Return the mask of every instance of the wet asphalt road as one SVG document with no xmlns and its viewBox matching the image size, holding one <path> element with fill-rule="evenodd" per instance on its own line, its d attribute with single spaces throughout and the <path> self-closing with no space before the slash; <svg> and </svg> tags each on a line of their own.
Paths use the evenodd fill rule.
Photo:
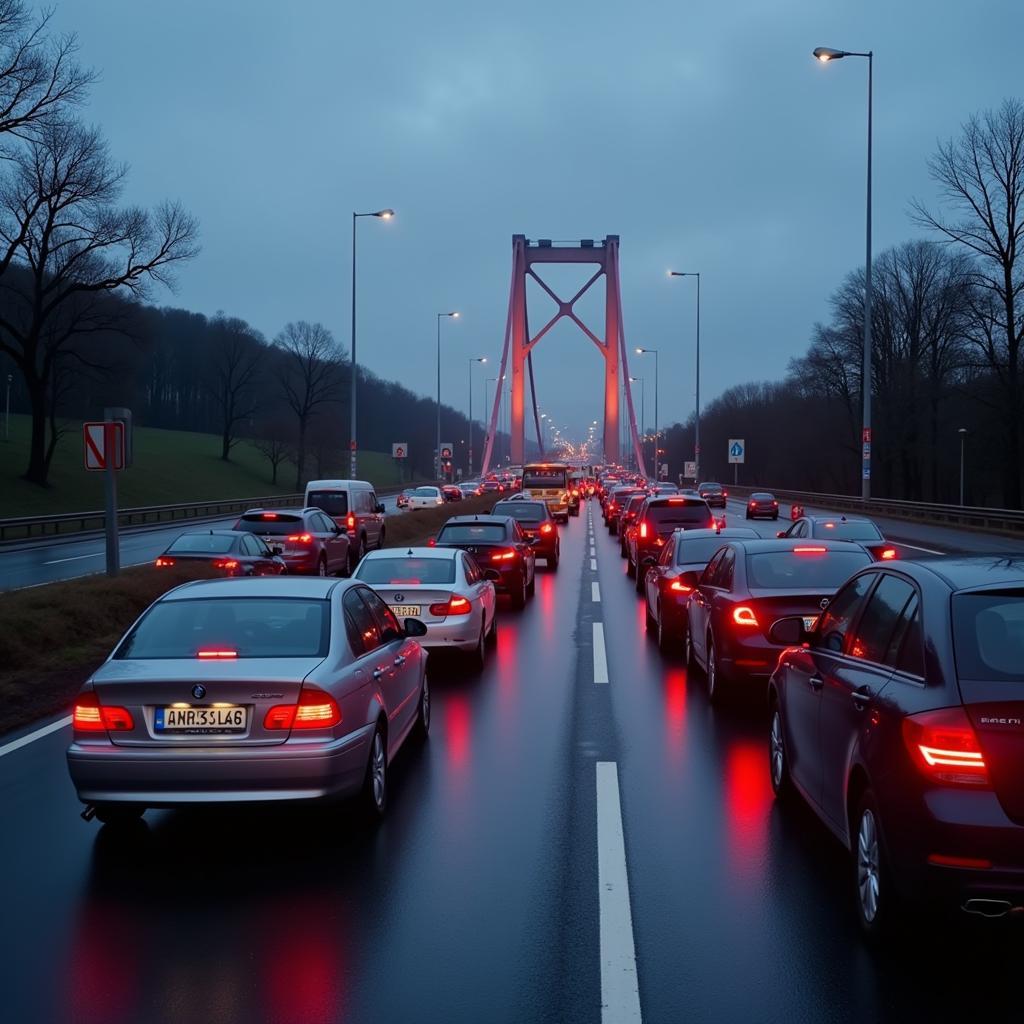
<svg viewBox="0 0 1024 1024">
<path fill-rule="evenodd" d="M 595 572 L 585 543 L 586 514 L 562 530 L 562 562 L 556 575 L 539 570 L 536 597 L 521 614 L 502 608 L 498 643 L 483 674 L 473 677 L 449 659 L 432 665 L 434 721 L 427 746 L 406 748 L 394 767 L 388 818 L 372 832 L 341 810 L 150 812 L 139 832 L 120 836 L 81 820 L 63 760 L 66 729 L 0 757 L 0 793 L 6 813 L 0 845 L 5 890 L 0 938 L 0 1019 L 16 1022 L 205 1022 L 595 1022 L 603 1019 L 594 763 L 612 762 L 618 774 L 641 1009 L 647 1022 L 834 1022 L 1021 1019 L 1015 984 L 1024 947 L 1020 926 L 956 920 L 903 935 L 889 948 L 869 953 L 857 935 L 844 852 L 808 812 L 775 807 L 769 788 L 764 724 L 757 709 L 710 710 L 699 678 L 689 679 L 680 661 L 665 660 L 645 635 L 642 608 L 595 507 Z M 604 625 L 609 684 L 594 685 L 593 622 Z"/>
</svg>

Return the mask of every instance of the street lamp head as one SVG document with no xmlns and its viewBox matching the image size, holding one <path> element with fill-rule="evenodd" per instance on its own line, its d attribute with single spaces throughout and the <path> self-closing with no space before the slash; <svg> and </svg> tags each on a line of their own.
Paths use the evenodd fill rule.
<svg viewBox="0 0 1024 1024">
<path fill-rule="evenodd" d="M 388 220 L 395 216 L 395 210 L 388 208 L 378 211 L 377 211 L 372 215 L 381 219 Z"/>
<path fill-rule="evenodd" d="M 845 51 L 824 47 L 816 47 L 813 52 L 813 56 L 819 61 L 823 63 L 827 63 L 832 60 L 841 59 L 849 54 Z"/>
<path fill-rule="evenodd" d="M 958 433 L 961 435 L 966 435 L 967 431 L 967 428 L 959 428 Z"/>
</svg>

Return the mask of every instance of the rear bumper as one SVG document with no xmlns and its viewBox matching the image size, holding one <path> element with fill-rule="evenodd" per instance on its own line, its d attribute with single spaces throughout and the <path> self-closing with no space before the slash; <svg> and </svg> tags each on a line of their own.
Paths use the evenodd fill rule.
<svg viewBox="0 0 1024 1024">
<path fill-rule="evenodd" d="M 419 640 L 420 645 L 428 650 L 456 649 L 470 651 L 476 648 L 479 639 L 482 612 L 475 611 L 469 615 L 452 618 L 443 622 L 427 623 L 427 634 Z"/>
<path fill-rule="evenodd" d="M 364 778 L 373 727 L 368 725 L 337 740 L 288 742 L 273 747 L 164 749 L 117 746 L 111 743 L 72 743 L 67 752 L 68 769 L 79 798 L 83 803 L 134 803 L 156 808 L 196 804 L 261 801 L 312 800 L 345 796 L 358 790 Z"/>
</svg>

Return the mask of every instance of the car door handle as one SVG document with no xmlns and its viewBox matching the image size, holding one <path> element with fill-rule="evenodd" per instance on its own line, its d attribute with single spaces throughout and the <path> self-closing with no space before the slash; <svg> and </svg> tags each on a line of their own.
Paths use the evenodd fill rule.
<svg viewBox="0 0 1024 1024">
<path fill-rule="evenodd" d="M 820 691 L 823 687 L 824 683 L 823 680 L 820 676 L 814 675 L 808 678 L 808 682 L 811 688 L 816 691 Z"/>
<path fill-rule="evenodd" d="M 393 665 L 397 667 L 405 664 L 406 658 L 402 655 L 398 655 L 394 660 Z"/>
<path fill-rule="evenodd" d="M 377 668 L 372 672 L 372 676 L 374 680 L 378 681 L 382 678 L 384 674 L 384 670 L 381 668 Z"/>
<path fill-rule="evenodd" d="M 871 696 L 870 692 L 864 688 L 862 689 L 851 692 L 850 696 L 855 708 L 859 711 L 863 711 L 870 700 Z"/>
</svg>

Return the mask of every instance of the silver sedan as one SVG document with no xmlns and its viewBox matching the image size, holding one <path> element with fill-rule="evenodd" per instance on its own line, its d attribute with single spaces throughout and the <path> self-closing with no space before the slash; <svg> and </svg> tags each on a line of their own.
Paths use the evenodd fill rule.
<svg viewBox="0 0 1024 1024">
<path fill-rule="evenodd" d="M 371 585 L 399 619 L 410 617 L 423 622 L 427 631 L 421 642 L 428 650 L 455 649 L 468 653 L 477 668 L 483 668 L 487 644 L 496 638 L 496 594 L 494 582 L 500 575 L 492 569 L 480 569 L 472 557 L 460 549 L 437 547 L 417 547 L 405 549 L 385 549 L 366 553 L 353 577 Z"/>
<path fill-rule="evenodd" d="M 402 623 L 371 588 L 354 580 L 268 578 L 190 582 L 163 595 L 141 616 L 83 688 L 73 709 L 73 741 L 66 755 L 79 800 L 104 823 L 135 819 L 150 807 L 257 801 L 312 801 L 360 793 L 371 815 L 382 816 L 387 802 L 387 765 L 406 738 L 417 732 L 425 738 L 430 726 L 430 697 L 425 671 L 426 653 L 414 638 L 425 634 L 425 626 L 412 618 Z"/>
</svg>

